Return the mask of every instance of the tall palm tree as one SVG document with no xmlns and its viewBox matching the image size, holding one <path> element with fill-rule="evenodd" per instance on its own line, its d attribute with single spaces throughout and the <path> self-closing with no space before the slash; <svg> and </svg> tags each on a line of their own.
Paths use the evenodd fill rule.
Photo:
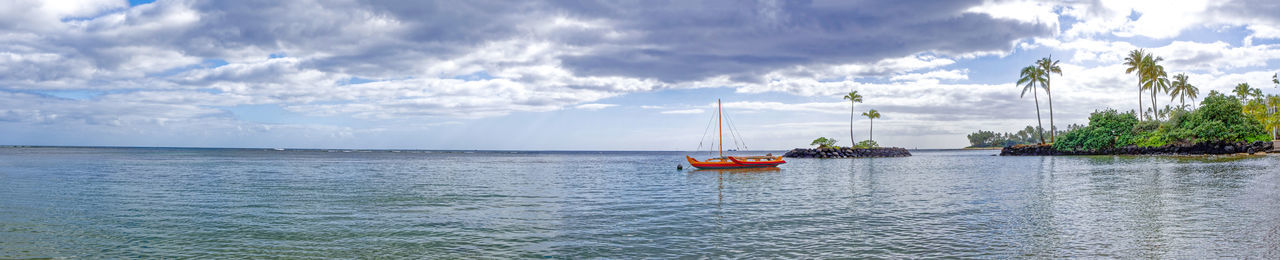
<svg viewBox="0 0 1280 260">
<path fill-rule="evenodd" d="M 1037 134 L 1040 140 L 1040 144 L 1044 144 L 1043 131 L 1042 132 L 1043 126 L 1041 120 L 1038 102 L 1038 95 L 1036 89 L 1036 85 L 1045 83 L 1044 72 L 1039 67 L 1032 65 L 1033 66 L 1028 66 L 1022 69 L 1020 73 L 1020 78 L 1016 84 L 1019 85 L 1023 85 L 1021 97 L 1025 97 L 1026 90 L 1031 90 L 1036 103 L 1037 121 L 1039 128 Z"/>
<path fill-rule="evenodd" d="M 850 137 L 851 147 L 857 144 L 856 138 L 854 140 L 853 122 L 855 114 L 854 108 L 854 104 L 863 102 L 863 97 L 855 91 L 852 91 L 843 96 L 843 99 L 851 101 L 850 129 Z"/>
<path fill-rule="evenodd" d="M 1141 117 L 1144 113 L 1140 112 L 1144 109 L 1142 102 L 1143 97 L 1142 92 L 1144 90 L 1142 82 L 1144 81 L 1145 77 L 1143 72 L 1144 68 L 1143 58 L 1146 56 L 1145 51 L 1141 49 L 1135 49 L 1129 53 L 1126 57 L 1123 64 L 1127 66 L 1125 72 L 1127 74 L 1137 72 L 1136 74 L 1139 78 L 1138 87 L 1139 85 L 1139 109 L 1135 110 Z"/>
<path fill-rule="evenodd" d="M 1280 139 L 1280 132 L 1280 115 L 1276 112 L 1280 112 L 1280 96 L 1274 95 L 1267 95 L 1265 103 L 1270 109 L 1270 114 L 1267 121 L 1265 122 L 1269 129 L 1270 128 L 1273 139 L 1274 140 Z"/>
<path fill-rule="evenodd" d="M 1174 80 L 1171 84 L 1170 92 L 1171 94 L 1171 100 L 1176 99 L 1180 100 L 1181 105 L 1185 108 L 1185 99 L 1189 97 L 1194 101 L 1198 95 L 1198 88 L 1188 82 L 1188 76 L 1181 73 L 1174 76 Z"/>
<path fill-rule="evenodd" d="M 1153 57 L 1151 53 L 1147 53 L 1143 58 L 1142 73 L 1144 75 L 1144 79 L 1142 87 L 1151 91 L 1151 99 L 1153 107 L 1152 111 L 1158 111 L 1159 109 L 1156 103 L 1156 96 L 1161 92 L 1167 92 L 1169 82 L 1167 78 L 1167 74 L 1163 66 L 1158 63 L 1164 59 L 1161 57 Z M 1160 116 L 1156 115 L 1152 115 L 1158 120 Z"/>
<path fill-rule="evenodd" d="M 1236 96 L 1242 102 L 1246 101 L 1251 94 L 1251 86 L 1247 83 L 1238 83 L 1232 91 Z"/>
<path fill-rule="evenodd" d="M 881 117 L 880 113 L 876 110 L 872 109 L 867 112 L 862 113 L 862 115 L 867 117 L 870 121 L 869 140 L 875 141 L 874 140 L 874 119 L 880 118 Z"/>
<path fill-rule="evenodd" d="M 1050 87 L 1051 79 L 1051 75 L 1055 73 L 1061 76 L 1062 74 L 1061 68 L 1058 65 L 1059 60 L 1052 60 L 1051 54 L 1050 56 L 1037 61 L 1036 64 L 1043 72 L 1045 77 L 1045 81 L 1043 87 L 1046 91 L 1048 98 L 1050 113 L 1050 126 L 1049 130 L 1050 136 L 1050 142 L 1056 142 L 1055 134 L 1056 128 L 1054 122 L 1054 118 L 1052 96 Z"/>
</svg>

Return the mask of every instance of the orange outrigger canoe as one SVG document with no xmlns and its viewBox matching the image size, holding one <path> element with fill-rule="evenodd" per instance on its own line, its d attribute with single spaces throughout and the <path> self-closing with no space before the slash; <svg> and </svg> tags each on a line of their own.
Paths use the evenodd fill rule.
<svg viewBox="0 0 1280 260">
<path fill-rule="evenodd" d="M 786 163 L 781 156 L 774 156 L 770 155 L 762 156 L 729 156 L 727 157 L 723 155 L 723 132 L 720 122 L 717 127 L 720 132 L 720 143 L 719 147 L 720 153 L 720 157 L 707 159 L 704 161 L 699 161 L 690 156 L 686 155 L 687 160 L 691 166 L 701 169 L 724 169 L 747 168 L 777 167 L 778 165 Z M 719 121 L 721 112 L 720 101 L 717 99 L 717 121 Z"/>
<path fill-rule="evenodd" d="M 775 167 L 778 165 L 786 163 L 780 156 L 747 156 L 741 157 L 733 156 L 717 158 L 711 158 L 704 161 L 699 161 L 689 156 L 685 156 L 691 166 L 701 169 L 722 169 L 745 168 Z"/>
</svg>

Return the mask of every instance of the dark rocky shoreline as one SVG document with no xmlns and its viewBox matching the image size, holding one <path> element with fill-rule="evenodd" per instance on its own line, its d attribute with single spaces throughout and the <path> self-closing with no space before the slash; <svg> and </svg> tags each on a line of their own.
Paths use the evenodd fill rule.
<svg viewBox="0 0 1280 260">
<path fill-rule="evenodd" d="M 782 157 L 797 158 L 858 158 L 881 157 L 907 157 L 912 155 L 907 149 L 896 147 L 888 147 L 886 148 L 856 149 L 852 148 L 820 148 L 812 149 L 796 148 L 785 153 Z"/>
<path fill-rule="evenodd" d="M 1006 147 L 1001 150 L 1000 156 L 1042 156 L 1065 155 L 1211 155 L 1245 153 L 1252 154 L 1260 152 L 1273 152 L 1275 147 L 1272 142 L 1256 141 L 1258 142 L 1208 142 L 1192 144 L 1170 145 L 1158 147 L 1137 147 L 1133 146 L 1116 148 L 1085 151 L 1059 151 L 1048 145 L 1021 145 Z"/>
</svg>

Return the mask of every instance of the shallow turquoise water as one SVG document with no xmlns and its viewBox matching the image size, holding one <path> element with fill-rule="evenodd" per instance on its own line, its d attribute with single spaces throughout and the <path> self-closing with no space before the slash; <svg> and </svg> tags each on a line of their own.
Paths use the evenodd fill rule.
<svg viewBox="0 0 1280 260">
<path fill-rule="evenodd" d="M 910 158 L 838 159 L 791 159 L 777 171 L 675 171 L 683 152 L 499 152 L 454 153 L 283 151 L 228 149 L 68 148 L 0 148 L 0 258 L 62 257 L 79 258 L 236 258 L 249 257 L 354 258 L 387 257 L 473 258 L 552 257 L 556 258 L 793 257 L 864 257 L 887 258 L 950 257 L 1003 258 L 1042 257 L 1279 258 L 1280 249 L 1280 157 L 995 157 L 996 151 L 918 151 Z"/>
</svg>

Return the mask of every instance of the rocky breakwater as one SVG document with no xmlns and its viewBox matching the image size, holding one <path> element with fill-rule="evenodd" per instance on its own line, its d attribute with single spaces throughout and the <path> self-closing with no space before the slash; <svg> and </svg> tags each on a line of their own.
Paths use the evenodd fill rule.
<svg viewBox="0 0 1280 260">
<path fill-rule="evenodd" d="M 797 148 L 787 152 L 782 156 L 792 158 L 856 158 L 879 157 L 907 157 L 912 155 L 907 149 L 896 147 L 888 147 L 886 148 L 872 148 L 866 149 L 844 148 L 823 148 L 811 149 Z"/>
<path fill-rule="evenodd" d="M 1049 145 L 1017 145 L 1003 148 L 1000 154 L 1002 156 L 1037 156 L 1060 155 L 1205 155 L 1245 153 L 1252 154 L 1263 152 L 1271 152 L 1276 148 L 1272 142 L 1206 142 L 1191 144 L 1174 144 L 1157 147 L 1139 147 L 1133 146 L 1093 150 L 1076 150 L 1064 151 L 1055 149 Z"/>
</svg>

